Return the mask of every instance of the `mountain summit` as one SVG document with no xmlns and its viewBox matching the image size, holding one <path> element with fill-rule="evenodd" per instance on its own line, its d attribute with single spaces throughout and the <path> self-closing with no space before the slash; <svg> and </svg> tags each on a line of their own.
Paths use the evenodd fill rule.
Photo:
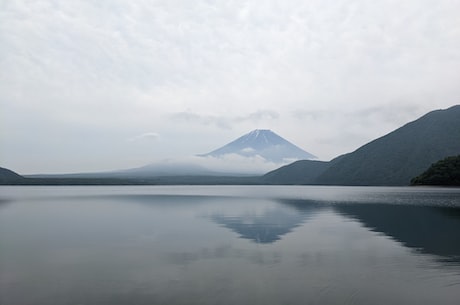
<svg viewBox="0 0 460 305">
<path fill-rule="evenodd" d="M 258 156 L 262 157 L 267 161 L 277 163 L 284 163 L 304 159 L 316 159 L 316 157 L 310 153 L 305 151 L 297 146 L 286 140 L 272 131 L 263 129 L 256 129 L 229 143 L 224 146 L 206 154 L 198 155 L 203 156 L 221 157 L 225 155 L 234 154 L 246 157 L 254 157 Z"/>
</svg>

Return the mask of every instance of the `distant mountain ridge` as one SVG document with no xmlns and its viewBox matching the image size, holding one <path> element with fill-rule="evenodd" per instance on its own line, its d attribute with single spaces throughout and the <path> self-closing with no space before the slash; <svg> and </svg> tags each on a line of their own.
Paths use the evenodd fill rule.
<svg viewBox="0 0 460 305">
<path fill-rule="evenodd" d="M 220 157 L 231 154 L 234 154 L 246 157 L 254 157 L 258 156 L 262 157 L 267 161 L 277 163 L 283 163 L 306 159 L 316 159 L 316 156 L 304 150 L 283 138 L 272 131 L 267 129 L 256 129 L 217 149 L 208 153 L 200 155 L 199 156 L 205 157 L 209 156 L 214 157 Z"/>
<path fill-rule="evenodd" d="M 282 163 L 286 164 L 295 160 L 301 159 L 316 158 L 313 155 L 303 150 L 270 130 L 256 129 L 224 146 L 207 154 L 197 156 L 189 158 L 184 161 L 178 160 L 166 160 L 135 168 L 104 172 L 82 173 L 51 175 L 34 175 L 29 177 L 34 178 L 98 178 L 137 179 L 160 177 L 176 177 L 193 176 L 202 177 L 207 176 L 232 177 L 239 176 L 243 177 L 261 175 L 267 170 L 257 168 L 258 164 L 255 165 L 253 161 L 251 157 L 264 158 L 257 160 L 263 165 L 268 164 L 267 168 L 274 168 Z M 232 157 L 225 159 L 230 155 L 237 155 L 243 159 L 232 160 Z M 254 165 L 253 167 L 238 166 L 238 162 L 243 162 L 247 165 Z M 206 159 L 206 157 L 212 157 L 223 160 Z"/>
<path fill-rule="evenodd" d="M 0 184 L 7 184 L 19 182 L 25 179 L 24 178 L 24 177 L 8 169 L 0 167 Z"/>
<path fill-rule="evenodd" d="M 267 173 L 261 177 L 249 176 L 225 175 L 198 166 L 190 167 L 184 173 L 184 168 L 174 168 L 175 164 L 167 164 L 163 167 L 154 165 L 124 171 L 99 173 L 58 175 L 36 175 L 23 177 L 5 168 L 0 168 L 0 184 L 114 184 L 276 184 L 358 185 L 409 185 L 412 178 L 422 174 L 432 164 L 449 156 L 456 156 L 460 154 L 460 104 L 447 109 L 433 111 L 412 122 L 408 123 L 388 134 L 364 145 L 353 152 L 339 156 L 331 161 L 301 160 Z M 289 158 L 305 158 L 313 156 L 268 130 L 256 130 L 204 156 L 217 156 L 236 153 L 244 153 L 248 156 L 260 156 L 269 160 L 275 160 L 274 156 L 282 160 Z M 293 148 L 289 151 L 299 153 L 284 154 L 282 158 L 272 152 L 282 151 L 283 147 Z M 176 175 L 171 175 L 171 169 L 177 170 Z M 266 152 L 265 156 L 260 152 Z"/>
<path fill-rule="evenodd" d="M 316 163 L 294 163 L 268 173 L 263 177 L 266 183 L 281 184 L 285 181 L 296 181 L 301 184 L 342 185 L 409 185 L 411 179 L 424 171 L 433 163 L 448 156 L 460 154 L 460 104 L 447 109 L 432 111 L 418 119 L 405 125 L 386 135 L 368 143 L 351 153 L 340 156 L 328 162 L 328 166 L 324 166 L 322 171 L 318 169 Z M 302 181 L 303 177 L 308 177 L 307 181 Z M 299 172 L 304 172 L 303 176 Z"/>
<path fill-rule="evenodd" d="M 204 176 L 208 175 L 211 176 L 221 174 L 214 171 L 208 169 L 202 166 L 194 164 L 181 162 L 166 162 L 162 163 L 154 163 L 140 167 L 136 168 L 117 171 L 115 174 L 122 177 L 128 177 L 133 176 L 138 177 L 147 176 L 176 176 L 189 175 Z"/>
</svg>

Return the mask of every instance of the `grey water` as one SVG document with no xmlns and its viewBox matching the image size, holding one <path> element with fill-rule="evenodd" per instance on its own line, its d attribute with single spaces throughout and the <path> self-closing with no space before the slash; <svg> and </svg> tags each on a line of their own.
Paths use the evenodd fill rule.
<svg viewBox="0 0 460 305">
<path fill-rule="evenodd" d="M 0 188 L 0 305 L 47 304 L 73 305 L 162 304 L 460 304 L 460 188 L 319 187 L 314 186 L 55 186 L 4 187 Z"/>
</svg>

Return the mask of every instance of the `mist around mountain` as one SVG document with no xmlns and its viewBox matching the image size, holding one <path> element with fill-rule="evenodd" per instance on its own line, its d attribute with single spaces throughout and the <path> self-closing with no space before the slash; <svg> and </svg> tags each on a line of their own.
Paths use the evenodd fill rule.
<svg viewBox="0 0 460 305">
<path fill-rule="evenodd" d="M 159 162 L 146 165 L 141 167 L 135 168 L 116 171 L 110 173 L 111 176 L 124 177 L 150 177 L 173 176 L 185 176 L 189 175 L 204 176 L 214 176 L 221 175 L 221 173 L 211 170 L 204 166 L 190 162 L 172 161 L 166 161 L 164 162 Z"/>
<path fill-rule="evenodd" d="M 163 160 L 140 167 L 99 173 L 84 173 L 61 175 L 34 175 L 35 178 L 119 178 L 127 179 L 154 178 L 163 177 L 162 181 L 167 180 L 173 180 L 173 177 L 181 177 L 198 176 L 202 177 L 207 176 L 212 177 L 259 176 L 278 167 L 299 159 L 317 158 L 315 156 L 303 150 L 270 130 L 262 130 L 258 129 L 248 133 L 226 145 L 207 154 L 174 159 Z M 164 177 L 172 177 L 167 179 Z"/>
<path fill-rule="evenodd" d="M 312 158 L 313 156 L 268 130 L 255 130 L 216 150 L 204 155 L 190 159 L 191 163 L 178 164 L 173 162 L 166 164 L 153 164 L 137 168 L 103 173 L 27 176 L 25 178 L 7 169 L 0 168 L 0 184 L 303 184 L 336 185 L 409 185 L 412 178 L 420 175 L 434 163 L 449 156 L 460 155 L 460 104 L 447 109 L 433 111 L 410 123 L 349 153 L 338 157 L 328 162 L 311 160 L 300 160 L 271 171 L 260 177 L 256 170 L 268 167 L 275 168 L 277 162 L 300 158 Z M 238 170 L 245 167 L 246 173 Z M 444 182 L 436 184 L 450 185 Z M 229 172 L 225 169 L 234 170 Z"/>
<path fill-rule="evenodd" d="M 146 179 L 162 177 L 161 181 L 171 181 L 175 177 L 181 181 L 190 181 L 183 177 L 198 176 L 202 177 L 207 176 L 212 177 L 259 176 L 269 171 L 296 160 L 316 157 L 269 130 L 255 130 L 222 147 L 207 154 L 158 161 L 144 166 L 134 168 L 104 172 L 49 175 L 33 175 L 27 177 L 36 178 L 87 178 L 96 179 L 100 178 L 135 179 Z M 164 177 L 172 177 L 167 179 Z"/>
<path fill-rule="evenodd" d="M 245 157 L 260 157 L 269 162 L 280 164 L 291 162 L 297 160 L 312 159 L 316 159 L 316 156 L 302 149 L 278 135 L 273 131 L 264 129 L 256 129 L 217 149 L 208 153 L 200 155 L 202 157 L 210 157 L 208 156 L 219 158 L 228 155 L 237 155 Z"/>
<path fill-rule="evenodd" d="M 148 174 L 144 176 L 138 175 L 113 175 L 105 173 L 80 173 L 78 174 L 48 175 L 41 175 L 13 176 L 9 175 L 4 179 L 0 179 L 0 185 L 254 185 L 261 184 L 260 180 L 260 176 L 249 176 L 213 175 L 182 175 L 152 176 Z"/>
<path fill-rule="evenodd" d="M 398 129 L 359 148 L 354 152 L 340 156 L 332 160 L 322 168 L 318 168 L 317 164 L 301 162 L 292 164 L 269 173 L 264 176 L 264 182 L 279 184 L 290 184 L 295 181 L 299 184 L 344 185 L 409 185 L 412 178 L 422 173 L 433 163 L 448 156 L 460 154 L 460 104 L 447 109 L 433 111 L 412 122 L 405 125 Z"/>
<path fill-rule="evenodd" d="M 63 174 L 41 174 L 27 175 L 26 178 L 60 178 L 71 179 L 78 178 L 105 179 L 109 178 L 124 179 L 151 179 L 163 178 L 160 180 L 170 180 L 175 177 L 237 177 L 260 176 L 268 171 L 280 166 L 279 164 L 269 163 L 261 158 L 249 158 L 238 156 L 230 155 L 223 158 L 207 157 L 198 157 L 194 156 L 180 159 L 171 159 L 160 161 L 142 166 L 133 168 L 102 172 L 77 173 Z M 164 179 L 168 177 L 172 178 Z"/>
</svg>

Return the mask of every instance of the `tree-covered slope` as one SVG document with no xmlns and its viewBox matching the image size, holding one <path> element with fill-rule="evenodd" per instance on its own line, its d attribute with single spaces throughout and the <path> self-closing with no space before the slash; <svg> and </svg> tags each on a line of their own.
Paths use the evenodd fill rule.
<svg viewBox="0 0 460 305">
<path fill-rule="evenodd" d="M 437 162 L 433 164 L 424 172 L 420 175 L 412 179 L 411 184 L 416 185 L 433 185 L 460 186 L 460 155 L 456 156 L 448 157 Z"/>
<path fill-rule="evenodd" d="M 330 166 L 329 162 L 320 161 L 304 160 L 300 160 L 270 172 L 264 175 L 261 179 L 262 183 L 273 184 L 314 184 L 318 176 L 326 170 Z"/>
<path fill-rule="evenodd" d="M 421 173 L 433 163 L 448 156 L 460 154 L 460 104 L 445 110 L 437 110 L 429 113 L 415 121 L 411 122 L 392 132 L 363 146 L 352 153 L 339 157 L 341 160 L 333 160 L 331 166 L 317 179 L 316 183 L 334 185 L 408 185 L 413 177 Z"/>
</svg>

